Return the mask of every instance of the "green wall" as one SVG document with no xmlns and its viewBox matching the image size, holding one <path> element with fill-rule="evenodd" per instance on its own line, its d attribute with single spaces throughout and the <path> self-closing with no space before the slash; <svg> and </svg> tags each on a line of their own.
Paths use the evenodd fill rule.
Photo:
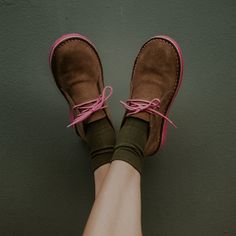
<svg viewBox="0 0 236 236">
<path fill-rule="evenodd" d="M 146 159 L 142 181 L 143 225 L 144 236 L 236 236 L 236 134 L 235 116 L 236 64 L 236 26 L 236 3 L 232 0 L 199 1 L 189 0 L 175 1 L 101 0 L 97 1 L 61 0 L 56 1 L 16 0 L 0 0 L 0 124 L 0 236 L 69 236 L 81 235 L 93 201 L 93 179 L 89 169 L 89 155 L 86 147 L 75 134 L 73 130 L 65 128 L 69 121 L 67 104 L 56 88 L 48 67 L 48 52 L 50 46 L 56 38 L 65 33 L 78 32 L 88 36 L 96 45 L 103 63 L 106 83 L 113 86 L 114 93 L 110 103 L 116 129 L 118 130 L 123 112 L 118 100 L 127 98 L 129 90 L 129 82 L 134 59 L 141 45 L 153 35 L 166 34 L 176 39 L 182 47 L 185 63 L 183 85 L 170 115 L 179 129 L 169 128 L 167 144 L 165 148 L 153 157 Z"/>
</svg>

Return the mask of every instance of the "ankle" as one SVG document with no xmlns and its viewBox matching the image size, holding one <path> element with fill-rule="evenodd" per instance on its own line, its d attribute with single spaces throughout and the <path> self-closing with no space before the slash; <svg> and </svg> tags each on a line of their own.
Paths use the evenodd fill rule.
<svg viewBox="0 0 236 236">
<path fill-rule="evenodd" d="M 140 176 L 140 172 L 130 164 L 125 161 L 121 160 L 113 160 L 110 165 L 110 169 L 108 169 L 115 173 L 116 172 L 123 176 L 129 177 L 129 178 L 133 176 L 134 177 Z"/>
<path fill-rule="evenodd" d="M 94 175 L 95 189 L 95 197 L 96 197 L 100 190 L 106 176 L 110 168 L 110 163 L 107 163 L 99 167 L 94 171 Z"/>
</svg>

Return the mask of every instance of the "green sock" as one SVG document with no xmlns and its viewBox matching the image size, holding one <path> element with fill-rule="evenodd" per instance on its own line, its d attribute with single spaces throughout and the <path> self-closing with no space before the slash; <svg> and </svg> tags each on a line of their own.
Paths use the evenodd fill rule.
<svg viewBox="0 0 236 236">
<path fill-rule="evenodd" d="M 90 152 L 92 160 L 91 162 L 92 170 L 94 171 L 101 166 L 107 163 L 110 163 L 114 151 L 115 139 L 115 132 L 113 128 L 107 118 L 105 118 L 87 124 L 86 127 L 86 137 L 88 144 L 90 148 Z"/>
<path fill-rule="evenodd" d="M 140 172 L 140 175 L 142 172 L 142 165 L 144 154 L 143 154 L 146 143 L 147 142 L 148 132 L 149 123 L 145 121 L 138 118 L 132 117 L 127 117 L 119 133 L 117 142 L 115 146 L 115 150 L 113 155 L 112 160 L 122 160 L 128 163 L 133 166 L 136 170 Z"/>
</svg>

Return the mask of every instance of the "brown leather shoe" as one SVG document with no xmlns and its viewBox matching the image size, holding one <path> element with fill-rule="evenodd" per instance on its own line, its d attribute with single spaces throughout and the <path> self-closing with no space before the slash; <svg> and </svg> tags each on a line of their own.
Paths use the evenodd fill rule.
<svg viewBox="0 0 236 236">
<path fill-rule="evenodd" d="M 157 36 L 152 38 L 143 45 L 136 59 L 134 64 L 131 82 L 130 99 L 128 99 L 126 103 L 122 102 L 124 106 L 127 110 L 125 116 L 131 116 L 139 118 L 149 122 L 149 137 L 144 152 L 145 156 L 151 155 L 158 151 L 160 147 L 164 144 L 168 122 L 175 126 L 169 119 L 167 116 L 169 109 L 177 93 L 181 83 L 183 71 L 183 62 L 181 50 L 177 43 L 174 40 L 167 36 Z"/>
<path fill-rule="evenodd" d="M 67 34 L 59 38 L 51 47 L 49 58 L 49 64 L 57 85 L 69 104 L 71 113 L 71 124 L 68 126 L 74 126 L 77 133 L 81 138 L 85 139 L 84 124 L 107 117 L 111 124 L 110 116 L 106 107 L 106 100 L 112 95 L 112 88 L 108 86 L 104 88 L 102 65 L 97 52 L 93 44 L 85 37 L 79 34 Z M 106 91 L 108 91 L 109 95 L 106 95 Z"/>
</svg>

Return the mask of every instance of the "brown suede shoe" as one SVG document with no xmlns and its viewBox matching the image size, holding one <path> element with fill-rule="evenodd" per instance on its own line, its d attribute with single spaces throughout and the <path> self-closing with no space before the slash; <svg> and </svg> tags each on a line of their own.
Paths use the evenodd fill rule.
<svg viewBox="0 0 236 236">
<path fill-rule="evenodd" d="M 151 155 L 158 151 L 160 147 L 164 144 L 168 122 L 175 126 L 169 119 L 167 116 L 169 109 L 177 93 L 181 83 L 183 71 L 183 62 L 181 50 L 177 43 L 174 40 L 167 36 L 157 36 L 152 38 L 143 45 L 136 59 L 134 64 L 131 83 L 130 98 L 126 103 L 122 102 L 127 110 L 125 116 L 131 116 L 139 118 L 149 122 L 149 137 L 144 152 L 145 156 Z"/>
<path fill-rule="evenodd" d="M 74 126 L 77 133 L 81 138 L 85 139 L 85 135 L 84 124 L 107 117 L 111 124 L 110 116 L 106 107 L 106 100 L 112 95 L 112 88 L 108 86 L 104 88 L 102 65 L 100 59 L 96 50 L 92 43 L 85 37 L 79 34 L 68 34 L 61 37 L 52 45 L 49 58 L 49 64 L 57 85 L 69 104 L 71 113 L 71 124 L 68 126 Z M 106 96 L 106 90 L 110 93 Z"/>
</svg>

